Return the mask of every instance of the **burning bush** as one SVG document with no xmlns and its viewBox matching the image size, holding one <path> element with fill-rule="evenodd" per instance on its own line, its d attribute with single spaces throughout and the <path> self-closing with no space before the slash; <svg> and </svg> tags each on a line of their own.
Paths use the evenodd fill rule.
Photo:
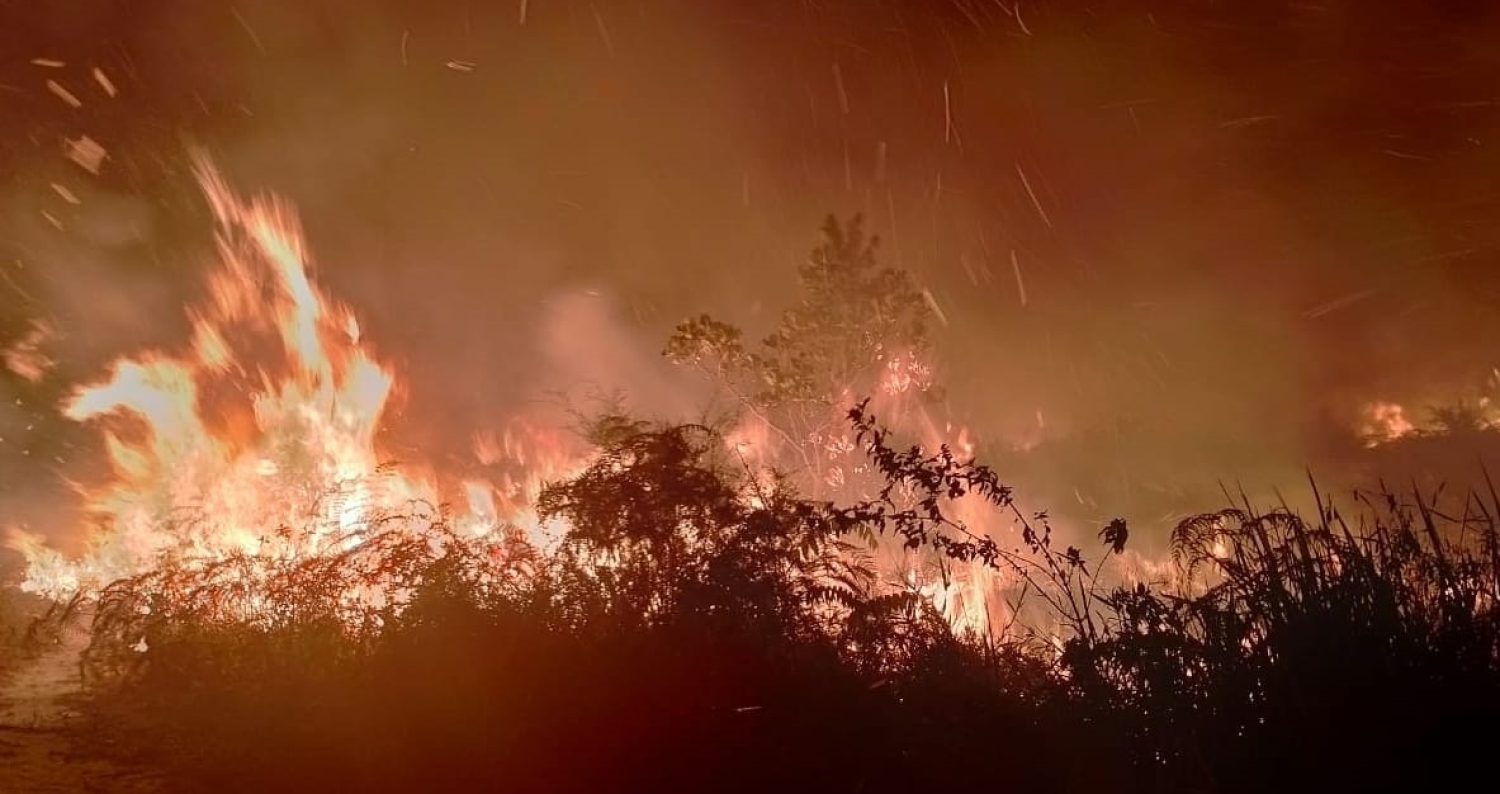
<svg viewBox="0 0 1500 794">
<path fill-rule="evenodd" d="M 878 532 L 884 522 L 957 526 L 939 514 L 892 514 L 879 502 L 845 508 L 799 499 L 785 482 L 765 481 L 731 461 L 720 434 L 701 426 L 656 427 L 613 417 L 595 426 L 599 454 L 586 470 L 543 491 L 539 511 L 569 527 L 558 548 L 543 554 L 515 536 L 507 547 L 461 539 L 438 524 L 413 534 L 406 515 L 346 552 L 285 561 L 239 556 L 200 566 L 173 565 L 112 585 L 100 597 L 89 664 L 112 711 L 147 737 L 166 737 L 197 774 L 258 786 L 316 777 L 364 787 L 498 781 L 519 789 L 612 788 L 691 783 L 721 787 L 726 780 L 835 785 L 931 780 L 933 758 L 954 781 L 984 780 L 989 772 L 966 765 L 945 734 L 950 722 L 1004 731 L 1017 757 L 1054 752 L 1041 727 L 1041 685 L 1050 681 L 1046 662 L 956 635 L 925 599 L 880 583 L 847 538 L 858 528 Z M 352 601 L 368 587 L 387 595 L 381 600 Z M 970 714 L 963 705 L 972 697 L 987 705 Z"/>
<path fill-rule="evenodd" d="M 986 468 L 939 453 L 894 449 L 875 420 L 857 408 L 850 419 L 888 488 L 871 500 L 844 507 L 802 499 L 785 482 L 764 480 L 732 457 L 714 429 L 608 419 L 595 427 L 599 453 L 585 470 L 544 490 L 540 510 L 569 528 L 557 548 L 542 553 L 515 535 L 506 546 L 429 542 L 447 530 L 371 537 L 367 548 L 263 571 L 244 559 L 187 571 L 169 568 L 116 585 L 100 600 L 93 660 L 102 660 L 101 703 L 154 748 L 171 747 L 192 780 L 253 787 L 328 784 L 372 789 L 503 784 L 518 791 L 791 786 L 897 790 L 919 785 L 1022 786 L 1043 790 L 1254 791 L 1303 785 L 1363 789 L 1433 778 L 1429 760 L 1444 752 L 1462 770 L 1495 731 L 1469 722 L 1500 708 L 1500 627 L 1494 607 L 1500 572 L 1494 501 L 1470 500 L 1458 516 L 1387 494 L 1365 497 L 1352 519 L 1321 499 L 1317 521 L 1242 506 L 1184 521 L 1174 535 L 1175 578 L 1169 583 L 1114 584 L 1074 548 L 1053 550 L 1043 515 L 1025 519 L 1021 549 L 984 542 L 948 513 L 970 491 L 1013 511 L 1011 495 Z M 991 640 L 958 635 L 925 598 L 883 583 L 863 566 L 850 538 L 882 533 L 1010 571 L 1050 618 Z M 347 594 L 374 580 L 401 597 L 360 605 L 362 620 L 349 621 Z M 1123 523 L 1101 532 L 1108 553 L 1125 550 Z"/>
<path fill-rule="evenodd" d="M 293 213 L 271 197 L 240 198 L 204 160 L 198 172 L 218 224 L 219 261 L 189 349 L 118 360 L 106 381 L 74 392 L 68 416 L 100 424 L 113 478 L 87 495 L 100 529 L 84 557 L 70 560 L 23 534 L 11 540 L 27 557 L 27 588 L 92 609 L 93 641 L 82 661 L 103 725 L 176 768 L 196 787 L 392 790 L 493 788 L 541 790 L 1023 788 L 1029 790 L 1223 791 L 1355 787 L 1427 780 L 1440 748 L 1467 762 L 1493 731 L 1454 727 L 1500 710 L 1499 497 L 1466 500 L 1457 516 L 1386 494 L 1366 500 L 1355 524 L 1320 499 L 1317 520 L 1241 507 L 1191 519 L 1178 526 L 1167 582 L 1137 582 L 1107 566 L 1125 555 L 1129 532 L 1121 519 L 1104 526 L 1102 560 L 1054 536 L 1046 512 L 1027 512 L 959 432 L 902 395 L 932 395 L 931 367 L 920 358 L 936 303 L 901 271 L 880 267 L 859 222 L 830 224 L 802 274 L 804 294 L 758 348 L 744 348 L 739 329 L 705 316 L 680 325 L 665 352 L 705 370 L 738 406 L 727 427 L 646 423 L 611 415 L 592 424 L 588 456 L 553 455 L 506 486 L 472 480 L 467 514 L 440 508 L 437 475 L 383 466 L 377 436 L 396 377 L 363 344 L 356 318 L 313 286 Z M 857 394 L 871 394 L 928 443 L 901 448 Z M 527 457 L 508 435 L 476 440 L 481 465 Z"/>
</svg>

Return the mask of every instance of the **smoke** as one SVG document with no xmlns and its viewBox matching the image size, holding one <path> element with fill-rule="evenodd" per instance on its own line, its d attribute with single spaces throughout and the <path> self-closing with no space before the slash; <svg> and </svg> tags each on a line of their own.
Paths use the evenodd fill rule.
<svg viewBox="0 0 1500 794">
<path fill-rule="evenodd" d="M 185 139 L 209 148 L 237 184 L 284 193 L 300 207 L 313 245 L 315 277 L 359 309 L 368 339 L 410 378 L 397 429 L 403 444 L 462 450 L 470 433 L 560 392 L 621 389 L 646 414 L 692 413 L 701 397 L 654 355 L 659 342 L 682 316 L 706 311 L 762 331 L 795 289 L 795 272 L 826 212 L 867 214 L 888 261 L 910 270 L 947 318 L 936 342 L 953 414 L 989 443 L 980 448 L 1044 505 L 1091 522 L 1119 514 L 1150 523 L 1216 500 L 1220 480 L 1268 490 L 1330 454 L 1368 400 L 1431 402 L 1489 376 L 1500 286 L 1485 265 L 1494 250 L 1491 135 L 1497 108 L 1483 83 L 1494 17 L 1410 10 L 1399 17 L 1349 2 L 1294 9 L 1073 7 L 1062 3 L 758 3 L 580 0 L 519 3 L 303 3 L 62 3 L 6 10 L 27 20 L 2 34 L 15 56 L 0 81 L 24 115 L 5 135 L 6 272 L 31 299 L 4 303 L 4 347 L 42 319 L 59 331 L 49 355 L 60 364 L 41 384 L 5 380 L 5 400 L 24 399 L 29 417 L 6 419 L 5 471 L 33 482 L 57 476 L 15 456 L 15 427 L 46 426 L 50 453 L 73 441 L 53 410 L 61 384 L 90 379 L 108 356 L 181 338 L 180 304 L 197 289 L 208 227 L 182 165 Z M 109 152 L 96 177 L 66 158 L 65 143 L 86 134 Z M 81 98 L 75 109 L 44 87 L 52 78 Z M 112 98 L 90 81 L 96 67 L 119 89 Z M 27 63 L 33 57 L 64 61 L 61 70 Z"/>
<path fill-rule="evenodd" d="M 660 354 L 661 342 L 622 322 L 612 301 L 597 289 L 580 292 L 560 295 L 549 301 L 539 326 L 541 358 L 539 386 L 549 387 L 586 404 L 589 397 L 609 398 L 614 391 L 629 403 L 624 408 L 649 416 L 681 419 L 703 409 L 708 395 L 704 382 L 671 365 Z"/>
</svg>

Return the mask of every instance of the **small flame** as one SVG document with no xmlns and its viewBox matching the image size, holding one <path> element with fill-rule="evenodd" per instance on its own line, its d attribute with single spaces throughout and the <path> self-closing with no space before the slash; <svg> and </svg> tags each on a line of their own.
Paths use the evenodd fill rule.
<svg viewBox="0 0 1500 794">
<path fill-rule="evenodd" d="M 1366 440 L 1366 447 L 1373 447 L 1415 434 L 1417 427 L 1408 419 L 1404 406 L 1393 402 L 1375 402 L 1365 406 L 1363 413 L 1364 417 L 1361 427 L 1361 434 Z"/>
</svg>

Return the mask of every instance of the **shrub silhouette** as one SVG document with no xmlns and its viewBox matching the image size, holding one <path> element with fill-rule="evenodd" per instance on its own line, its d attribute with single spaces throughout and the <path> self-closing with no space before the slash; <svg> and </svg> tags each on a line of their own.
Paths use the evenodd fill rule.
<svg viewBox="0 0 1500 794">
<path fill-rule="evenodd" d="M 90 665 L 105 714 L 168 753 L 190 780 L 222 787 L 347 786 L 363 789 L 496 785 L 521 790 L 808 787 L 884 790 L 946 781 L 971 786 L 999 779 L 992 761 L 967 760 L 980 736 L 1006 736 L 991 758 L 1006 759 L 1004 778 L 1052 791 L 1067 777 L 1035 759 L 1060 757 L 1066 734 L 1042 709 L 1049 664 L 1014 649 L 957 638 L 924 600 L 880 586 L 848 537 L 858 528 L 886 521 L 942 524 L 947 491 L 919 516 L 895 515 L 884 502 L 842 508 L 798 498 L 785 482 L 760 480 L 728 457 L 723 437 L 705 426 L 655 426 L 611 416 L 595 425 L 598 459 L 578 476 L 547 488 L 539 504 L 543 515 L 567 520 L 568 531 L 557 549 L 544 555 L 516 538 L 475 549 L 456 540 L 437 545 L 402 533 L 414 518 L 392 516 L 353 551 L 261 569 L 257 560 L 236 558 L 207 566 L 170 566 L 109 588 L 99 601 Z M 403 602 L 371 605 L 351 623 L 343 592 L 366 581 L 410 588 Z M 902 462 L 904 475 L 917 476 L 927 462 L 921 456 Z M 447 537 L 439 514 L 424 515 L 437 537 Z M 931 472 L 946 483 L 965 468 Z M 966 554 L 955 540 L 947 553 Z"/>
<path fill-rule="evenodd" d="M 1121 587 L 1102 600 L 1108 628 L 1097 641 L 1070 641 L 1063 659 L 1075 695 L 1122 732 L 1136 757 L 1137 785 L 1144 789 L 1258 791 L 1305 787 L 1314 790 L 1381 790 L 1428 786 L 1478 771 L 1475 762 L 1497 735 L 1491 716 L 1500 708 L 1500 622 L 1494 608 L 1500 571 L 1493 499 L 1486 506 L 1473 494 L 1462 515 L 1445 516 L 1415 493 L 1410 503 L 1386 492 L 1362 495 L 1356 523 L 1319 496 L 1319 515 L 1311 522 L 1283 510 L 1260 513 L 1245 505 L 1185 520 L 1172 535 L 1173 553 L 1183 577 L 1180 588 Z"/>
<path fill-rule="evenodd" d="M 1053 549 L 1044 514 L 1024 516 L 990 470 L 945 451 L 897 450 L 874 418 L 858 407 L 849 418 L 890 490 L 847 507 L 798 498 L 785 482 L 762 482 L 726 455 L 723 439 L 707 426 L 655 426 L 614 417 L 595 428 L 601 455 L 583 474 L 547 488 L 541 507 L 572 527 L 557 550 L 544 554 L 512 536 L 483 546 L 404 543 L 397 516 L 365 552 L 294 564 L 255 579 L 227 575 L 248 559 L 197 569 L 169 568 L 110 588 L 97 606 L 94 658 L 100 715 L 200 786 L 386 789 L 504 787 L 521 791 L 810 788 L 876 791 L 959 785 L 977 789 L 1193 791 L 1369 790 L 1425 784 L 1482 769 L 1500 696 L 1498 500 L 1471 495 L 1459 513 L 1387 492 L 1361 495 L 1348 514 L 1320 496 L 1315 520 L 1243 505 L 1184 521 L 1173 534 L 1174 581 L 1116 585 L 1076 548 Z M 1063 649 L 1034 641 L 1041 628 L 983 641 L 956 636 L 922 599 L 879 585 L 850 542 L 862 533 L 882 533 L 1012 571 L 1025 589 L 1042 594 Z M 410 597 L 350 625 L 333 593 L 373 571 L 409 584 Z M 1020 521 L 1022 542 L 1010 549 L 949 518 L 949 500 L 976 492 Z M 1123 522 L 1100 532 L 1105 562 L 1129 543 Z"/>
<path fill-rule="evenodd" d="M 1313 518 L 1243 504 L 1183 521 L 1172 534 L 1173 572 L 1167 581 L 1131 582 L 1112 568 L 1131 540 L 1124 520 L 1100 527 L 1097 554 L 1055 541 L 1046 512 L 1025 512 L 992 469 L 942 448 L 901 447 L 864 401 L 844 417 L 867 464 L 871 496 L 836 505 L 819 497 L 817 440 L 826 438 L 847 393 L 866 393 L 882 354 L 925 347 L 928 306 L 903 272 L 881 267 L 858 219 L 825 225 L 825 240 L 802 271 L 803 295 L 760 346 L 747 350 L 739 329 L 706 316 L 679 325 L 665 353 L 704 370 L 802 459 L 789 476 L 754 472 L 715 428 L 600 417 L 588 433 L 598 453 L 587 470 L 543 490 L 539 511 L 567 528 L 555 548 L 537 549 L 513 531 L 476 540 L 453 532 L 442 509 L 420 503 L 369 522 L 310 558 L 239 555 L 210 563 L 180 558 L 103 590 L 93 608 L 93 642 L 83 662 L 99 724 L 130 751 L 154 754 L 190 789 L 617 791 L 708 790 L 910 791 L 916 789 L 1185 792 L 1356 791 L 1440 786 L 1448 776 L 1485 775 L 1500 705 L 1500 498 L 1491 484 L 1440 509 L 1427 482 L 1405 497 L 1383 487 L 1341 508 L 1318 493 Z M 911 588 L 882 581 L 867 552 L 882 537 L 941 559 L 991 566 L 1009 584 L 1018 617 L 1001 637 L 960 636 Z M 1403 439 L 1431 469 L 1470 460 L 1500 439 L 1471 409 L 1437 416 L 1445 432 Z M 959 520 L 959 499 L 983 501 L 1016 531 L 993 538 Z"/>
</svg>

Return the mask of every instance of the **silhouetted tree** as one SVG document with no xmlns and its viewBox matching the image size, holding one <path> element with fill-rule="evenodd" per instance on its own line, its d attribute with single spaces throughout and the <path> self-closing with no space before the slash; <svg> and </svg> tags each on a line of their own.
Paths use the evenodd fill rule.
<svg viewBox="0 0 1500 794">
<path fill-rule="evenodd" d="M 839 421 L 838 406 L 862 394 L 873 393 L 882 362 L 897 354 L 920 354 L 927 349 L 930 308 L 905 271 L 880 265 L 877 259 L 878 238 L 865 234 L 863 218 L 857 215 L 845 224 L 830 215 L 822 228 L 824 239 L 799 269 L 800 293 L 796 303 L 783 313 L 775 330 L 756 345 L 746 347 L 741 328 L 704 314 L 678 324 L 663 353 L 674 362 L 697 367 L 742 408 L 766 421 L 812 474 L 818 472 L 817 454 L 808 454 Z"/>
</svg>

